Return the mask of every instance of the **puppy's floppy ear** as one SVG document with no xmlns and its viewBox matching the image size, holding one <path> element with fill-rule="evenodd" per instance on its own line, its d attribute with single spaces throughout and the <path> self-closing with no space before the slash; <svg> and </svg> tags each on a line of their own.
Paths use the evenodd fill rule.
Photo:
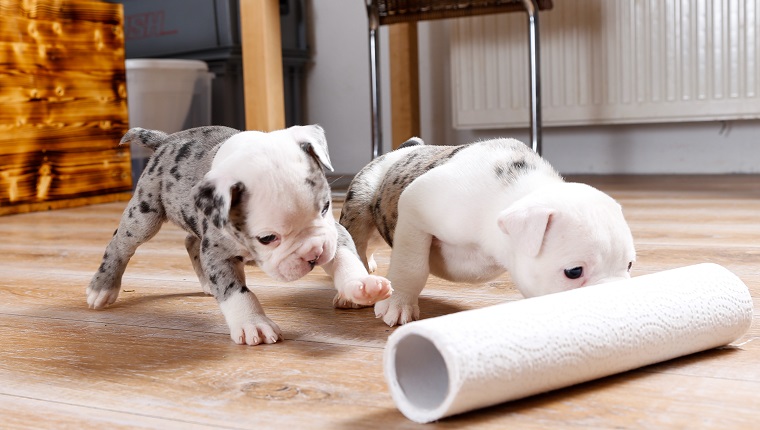
<svg viewBox="0 0 760 430">
<path fill-rule="evenodd" d="M 196 207 L 216 228 L 222 228 L 230 221 L 230 211 L 239 205 L 245 191 L 245 187 L 242 182 L 236 181 L 232 178 L 228 177 L 210 177 L 208 174 L 204 179 L 197 184 L 192 190 L 193 198 Z"/>
<path fill-rule="evenodd" d="M 502 231 L 513 238 L 516 245 L 525 249 L 529 256 L 535 257 L 540 253 L 544 238 L 555 210 L 547 207 L 536 205 L 532 205 L 526 206 L 522 205 L 515 207 L 510 207 L 501 212 L 497 220 L 499 226 Z"/>
<path fill-rule="evenodd" d="M 330 171 L 334 171 L 330 161 L 326 139 L 324 131 L 322 127 L 318 125 L 311 125 L 307 126 L 294 126 L 290 128 L 296 141 L 306 153 L 315 158 L 319 163 Z"/>
</svg>

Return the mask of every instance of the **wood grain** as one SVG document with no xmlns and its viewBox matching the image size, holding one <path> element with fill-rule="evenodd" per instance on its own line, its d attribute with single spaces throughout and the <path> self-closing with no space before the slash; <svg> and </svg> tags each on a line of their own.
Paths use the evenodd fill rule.
<svg viewBox="0 0 760 430">
<path fill-rule="evenodd" d="M 395 24 L 388 26 L 389 59 L 391 98 L 392 147 L 395 149 L 411 137 L 419 137 L 421 133 L 420 118 L 418 52 L 418 34 L 416 22 Z"/>
<path fill-rule="evenodd" d="M 121 5 L 88 0 L 27 1 L 13 0 L 0 0 L 0 91 L 0 214 L 15 213 L 51 207 L 63 207 L 99 201 L 93 197 L 120 193 L 131 189 L 131 169 L 129 147 L 117 147 L 128 126 L 126 81 L 124 59 L 123 16 Z"/>
<path fill-rule="evenodd" d="M 270 317 L 284 329 L 285 342 L 248 348 L 233 344 L 215 300 L 201 293 L 183 245 L 184 233 L 170 224 L 137 251 L 126 272 L 119 301 L 104 311 L 87 310 L 84 291 L 126 204 L 118 202 L 83 207 L 0 217 L 0 405 L 1 427 L 11 429 L 44 428 L 249 429 L 280 428 L 355 429 L 420 428 L 397 412 L 382 377 L 382 350 L 391 329 L 375 319 L 371 309 L 337 310 L 330 305 L 334 294 L 329 277 L 318 269 L 297 282 L 283 283 L 269 279 L 257 268 L 247 268 L 248 284 L 257 294 Z M 446 419 L 425 428 L 522 429 L 566 428 L 679 429 L 685 428 L 756 429 L 760 396 L 760 326 L 756 318 L 749 332 L 731 346 L 688 356 L 588 383 Z M 760 314 L 760 176 L 721 176 L 713 177 L 574 177 L 601 187 L 620 201 L 632 228 L 639 253 L 633 276 L 709 261 L 724 265 L 748 284 L 755 303 L 755 315 Z M 521 298 L 506 274 L 493 282 L 471 286 L 430 279 L 421 299 L 423 319 Z M 377 255 L 381 274 L 387 269 L 390 252 L 385 248 Z"/>
<path fill-rule="evenodd" d="M 243 61 L 245 116 L 246 114 L 246 128 L 250 130 L 271 131 L 285 128 L 284 86 L 283 79 L 282 51 L 280 29 L 279 3 L 274 0 L 240 0 L 241 37 Z"/>
</svg>

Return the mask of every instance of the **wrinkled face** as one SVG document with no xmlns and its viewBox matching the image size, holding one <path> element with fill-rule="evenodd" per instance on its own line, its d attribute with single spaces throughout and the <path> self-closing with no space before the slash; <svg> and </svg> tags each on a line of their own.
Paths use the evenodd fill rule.
<svg viewBox="0 0 760 430">
<path fill-rule="evenodd" d="M 254 261 L 270 276 L 281 281 L 291 281 L 301 278 L 317 266 L 332 260 L 336 252 L 337 234 L 327 182 L 323 176 L 318 185 L 307 184 L 302 176 L 300 181 L 291 181 L 288 188 L 283 183 L 271 184 L 273 189 L 280 189 L 279 194 L 270 193 L 254 194 L 248 203 L 246 212 L 244 225 L 238 227 L 242 234 L 242 240 L 248 249 L 253 251 Z M 298 192 L 292 191 L 299 188 Z"/>
<path fill-rule="evenodd" d="M 221 147 L 208 174 L 194 189 L 196 206 L 214 225 L 227 233 L 238 245 L 247 260 L 252 260 L 270 276 L 278 280 L 291 281 L 301 278 L 317 266 L 332 260 L 336 251 L 337 233 L 333 216 L 330 189 L 321 166 L 330 167 L 321 127 L 296 127 L 271 133 L 245 132 L 233 136 Z"/>
<path fill-rule="evenodd" d="M 570 187 L 561 187 L 561 196 L 551 196 L 541 202 L 539 210 L 527 210 L 529 218 L 538 218 L 538 228 L 528 229 L 526 243 L 537 243 L 537 253 L 529 251 L 530 245 L 516 252 L 511 275 L 524 297 L 532 297 L 597 284 L 629 278 L 631 268 L 636 258 L 633 238 L 629 227 L 625 220 L 620 206 L 613 199 L 597 190 L 580 184 L 566 184 Z"/>
</svg>

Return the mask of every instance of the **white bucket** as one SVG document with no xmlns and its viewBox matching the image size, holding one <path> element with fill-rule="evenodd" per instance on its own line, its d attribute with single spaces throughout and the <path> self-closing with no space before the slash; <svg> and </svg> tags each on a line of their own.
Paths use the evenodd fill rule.
<svg viewBox="0 0 760 430">
<path fill-rule="evenodd" d="M 130 128 L 139 127 L 173 133 L 186 128 L 211 124 L 211 81 L 213 74 L 208 72 L 208 66 L 204 61 L 180 59 L 126 59 L 126 71 L 129 123 Z M 137 181 L 152 151 L 139 145 L 131 145 L 133 182 Z"/>
</svg>

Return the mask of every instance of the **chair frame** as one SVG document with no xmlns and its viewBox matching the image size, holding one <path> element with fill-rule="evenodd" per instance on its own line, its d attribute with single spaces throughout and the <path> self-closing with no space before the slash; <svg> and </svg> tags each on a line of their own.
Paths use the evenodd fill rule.
<svg viewBox="0 0 760 430">
<path fill-rule="evenodd" d="M 365 0 L 367 9 L 369 29 L 369 45 L 371 120 L 372 137 L 371 142 L 372 155 L 373 159 L 382 154 L 381 96 L 379 75 L 380 71 L 380 54 L 379 29 L 381 25 L 399 22 L 415 22 L 425 19 L 435 19 L 452 17 L 443 12 L 432 18 L 425 18 L 419 17 L 408 19 L 399 18 L 391 19 L 383 19 L 380 14 L 376 0 Z M 530 126 L 531 148 L 541 156 L 542 150 L 541 88 L 540 75 L 540 58 L 538 13 L 539 9 L 538 0 L 520 0 L 528 18 L 529 60 L 530 92 Z"/>
</svg>

